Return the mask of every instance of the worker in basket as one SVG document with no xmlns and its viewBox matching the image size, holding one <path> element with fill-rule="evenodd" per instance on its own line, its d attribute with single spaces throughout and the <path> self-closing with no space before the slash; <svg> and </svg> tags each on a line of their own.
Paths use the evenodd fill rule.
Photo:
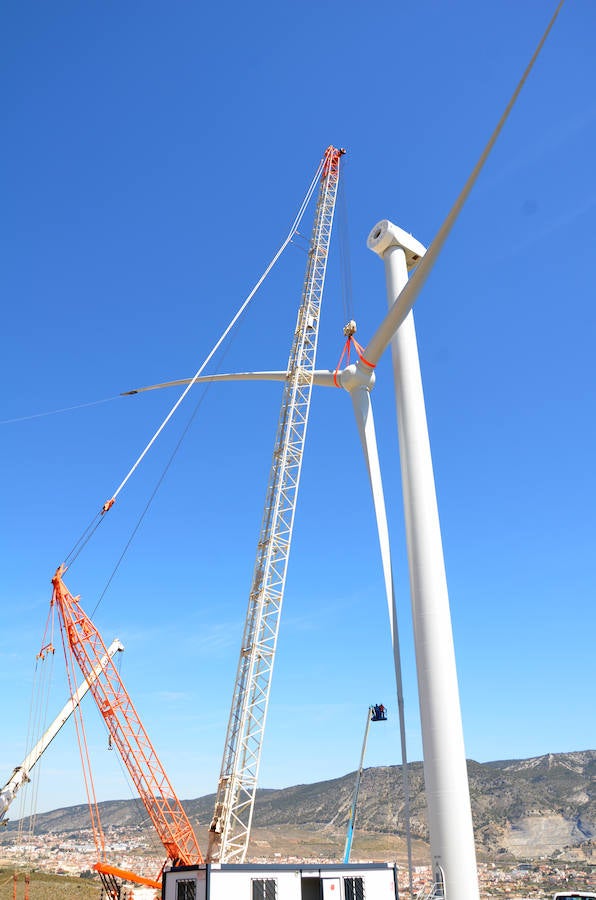
<svg viewBox="0 0 596 900">
<path fill-rule="evenodd" d="M 385 721 L 387 718 L 386 714 L 386 710 L 383 704 L 377 704 L 372 707 L 372 712 L 371 721 Z"/>
</svg>

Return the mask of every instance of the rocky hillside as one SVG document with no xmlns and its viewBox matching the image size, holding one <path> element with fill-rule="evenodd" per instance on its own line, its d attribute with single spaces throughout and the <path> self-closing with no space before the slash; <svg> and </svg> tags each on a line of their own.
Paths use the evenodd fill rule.
<svg viewBox="0 0 596 900">
<path fill-rule="evenodd" d="M 524 760 L 509 760 L 480 764 L 469 760 L 468 767 L 473 813 L 479 858 L 555 856 L 562 859 L 590 859 L 596 833 L 596 750 L 571 753 L 555 754 Z M 310 833 L 318 836 L 320 854 L 328 844 L 335 856 L 344 836 L 354 783 L 354 772 L 334 780 L 276 790 L 258 791 L 253 832 L 255 856 L 273 852 L 290 853 L 283 839 L 293 835 L 292 846 Z M 360 836 L 368 835 L 372 848 L 390 846 L 389 837 L 404 838 L 404 795 L 401 766 L 368 768 L 363 774 L 357 817 L 357 830 Z M 428 836 L 425 808 L 422 763 L 413 763 L 409 765 L 412 832 L 419 848 L 426 844 Z M 37 816 L 36 832 L 72 832 L 89 827 L 87 806 L 79 806 L 55 811 Z M 132 801 L 115 801 L 100 804 L 103 826 L 135 826 L 145 818 L 139 803 Z M 198 825 L 200 838 L 211 817 L 214 794 L 184 802 L 188 814 Z M 11 839 L 10 824 L 3 840 Z"/>
</svg>

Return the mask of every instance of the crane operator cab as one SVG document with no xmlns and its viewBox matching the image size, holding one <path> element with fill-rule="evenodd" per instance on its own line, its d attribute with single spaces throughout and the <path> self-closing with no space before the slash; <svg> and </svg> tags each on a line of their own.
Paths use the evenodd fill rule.
<svg viewBox="0 0 596 900">
<path fill-rule="evenodd" d="M 383 704 L 378 704 L 371 707 L 371 721 L 375 722 L 380 721 L 387 721 L 386 709 Z"/>
</svg>

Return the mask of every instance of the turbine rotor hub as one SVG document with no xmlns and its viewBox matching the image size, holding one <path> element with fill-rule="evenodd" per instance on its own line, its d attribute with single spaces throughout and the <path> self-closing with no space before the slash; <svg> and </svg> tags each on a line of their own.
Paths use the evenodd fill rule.
<svg viewBox="0 0 596 900">
<path fill-rule="evenodd" d="M 338 379 L 340 386 L 350 393 L 355 390 L 361 388 L 372 390 L 376 380 L 375 371 L 359 361 L 345 367 L 338 375 Z"/>
</svg>

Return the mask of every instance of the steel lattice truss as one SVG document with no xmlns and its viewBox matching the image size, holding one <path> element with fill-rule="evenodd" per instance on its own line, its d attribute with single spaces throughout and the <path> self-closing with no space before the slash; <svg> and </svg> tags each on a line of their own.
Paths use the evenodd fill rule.
<svg viewBox="0 0 596 900">
<path fill-rule="evenodd" d="M 52 602 L 58 610 L 70 677 L 70 656 L 74 657 L 85 678 L 114 743 L 123 761 L 172 864 L 195 864 L 203 859 L 191 824 L 171 784 L 136 711 L 114 663 L 109 655 L 99 632 L 81 607 L 78 597 L 73 597 L 62 582 L 62 567 L 53 578 L 54 589 Z M 91 808 L 92 822 L 95 831 L 94 812 Z"/>
<path fill-rule="evenodd" d="M 290 547 L 312 388 L 312 374 L 315 367 L 319 320 L 339 177 L 339 161 L 342 151 L 329 147 L 325 154 L 298 320 L 289 359 L 286 379 L 247 613 L 213 819 L 210 829 L 208 859 L 218 859 L 223 862 L 243 862 L 248 847 L 260 760 Z"/>
</svg>

